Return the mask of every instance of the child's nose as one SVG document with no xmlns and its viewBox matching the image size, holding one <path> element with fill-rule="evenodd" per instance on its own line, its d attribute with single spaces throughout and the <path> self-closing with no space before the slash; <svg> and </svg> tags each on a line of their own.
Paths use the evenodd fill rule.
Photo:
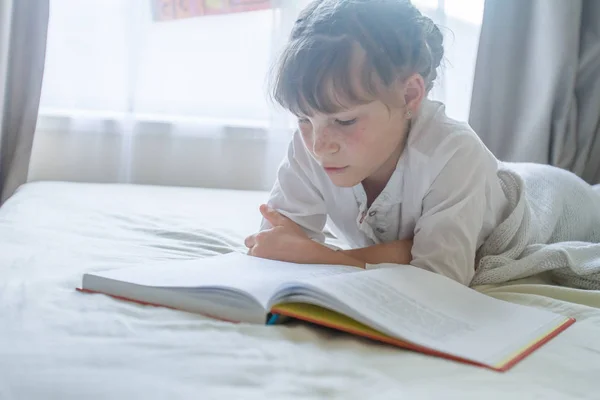
<svg viewBox="0 0 600 400">
<path fill-rule="evenodd" d="M 313 151 L 315 155 L 320 156 L 327 156 L 338 152 L 340 148 L 339 144 L 334 141 L 331 134 L 326 129 L 318 130 L 316 128 L 313 137 Z"/>
</svg>

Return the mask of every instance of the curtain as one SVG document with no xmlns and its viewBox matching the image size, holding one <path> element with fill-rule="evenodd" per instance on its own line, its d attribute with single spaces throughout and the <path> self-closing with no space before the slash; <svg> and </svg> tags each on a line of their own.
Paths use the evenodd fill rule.
<svg viewBox="0 0 600 400">
<path fill-rule="evenodd" d="M 39 105 L 45 54 L 49 6 L 47 0 L 16 0 L 0 2 L 0 100 L 1 120 L 0 143 L 0 199 L 2 203 L 12 195 L 17 188 L 27 180 L 29 164 Z"/>
<path fill-rule="evenodd" d="M 590 183 L 600 183 L 600 3 L 596 0 L 486 0 L 471 105 L 470 123 L 493 153 L 501 159 L 508 161 L 520 161 L 550 164 L 572 171 Z"/>
<path fill-rule="evenodd" d="M 170 9 L 171 17 L 157 18 L 155 4 L 191 4 L 185 1 L 153 0 L 51 0 L 51 9 L 46 67 L 30 180 L 57 179 L 75 181 L 119 182 L 242 189 L 269 190 L 274 180 L 277 167 L 286 149 L 295 121 L 268 100 L 266 83 L 269 71 L 297 16 L 308 0 L 272 0 L 272 8 L 253 11 L 200 16 L 186 15 L 185 10 Z M 483 12 L 483 0 L 415 0 L 414 3 L 441 25 L 446 38 L 446 59 L 431 97 L 447 102 L 449 115 L 465 120 L 468 116 L 471 88 L 480 24 Z"/>
</svg>

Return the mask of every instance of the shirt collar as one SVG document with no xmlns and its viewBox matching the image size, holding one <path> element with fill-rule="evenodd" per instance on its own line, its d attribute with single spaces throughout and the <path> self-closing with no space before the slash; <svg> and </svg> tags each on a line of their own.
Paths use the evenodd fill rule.
<svg viewBox="0 0 600 400">
<path fill-rule="evenodd" d="M 397 204 L 402 202 L 404 162 L 405 158 L 405 149 L 402 153 L 396 165 L 396 167 L 392 175 L 383 190 L 373 202 L 372 206 L 388 206 L 393 204 Z M 361 182 L 353 187 L 353 192 L 362 212 L 366 209 L 367 201 L 366 193 Z"/>
</svg>

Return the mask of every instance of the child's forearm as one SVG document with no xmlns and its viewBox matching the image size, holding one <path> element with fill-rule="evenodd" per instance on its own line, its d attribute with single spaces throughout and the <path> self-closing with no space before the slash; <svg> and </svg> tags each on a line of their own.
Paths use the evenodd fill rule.
<svg viewBox="0 0 600 400">
<path fill-rule="evenodd" d="M 400 240 L 371 246 L 363 248 L 338 251 L 354 259 L 356 259 L 369 264 L 392 263 L 397 264 L 409 264 L 412 260 L 411 252 L 413 241 L 409 239 L 410 240 Z"/>
<path fill-rule="evenodd" d="M 340 251 L 333 250 L 317 242 L 313 242 L 314 244 L 314 250 L 312 257 L 314 264 L 322 264 L 343 265 L 359 267 L 364 269 L 367 265 L 363 261 L 355 258 L 350 255 Z"/>
</svg>

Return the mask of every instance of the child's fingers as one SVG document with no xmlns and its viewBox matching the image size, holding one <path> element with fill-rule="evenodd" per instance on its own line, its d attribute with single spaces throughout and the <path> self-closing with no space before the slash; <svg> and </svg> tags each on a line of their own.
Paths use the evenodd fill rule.
<svg viewBox="0 0 600 400">
<path fill-rule="evenodd" d="M 263 216 L 271 225 L 275 226 L 279 226 L 284 225 L 286 221 L 285 217 L 276 211 L 265 205 L 264 204 L 260 206 L 260 211 Z"/>
<path fill-rule="evenodd" d="M 264 217 L 267 217 L 273 214 L 274 210 L 267 205 L 266 204 L 262 204 L 259 208 L 259 209 L 261 213 Z"/>
<path fill-rule="evenodd" d="M 244 242 L 245 246 L 251 249 L 252 248 L 256 245 L 256 239 L 255 235 L 251 235 L 251 236 L 246 237 Z"/>
</svg>

